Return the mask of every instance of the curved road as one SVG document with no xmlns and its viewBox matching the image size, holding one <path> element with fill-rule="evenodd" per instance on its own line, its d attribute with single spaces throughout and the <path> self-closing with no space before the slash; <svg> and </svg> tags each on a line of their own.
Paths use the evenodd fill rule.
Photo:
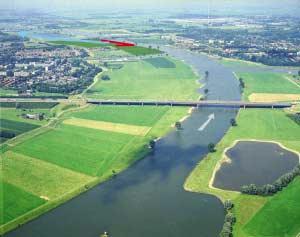
<svg viewBox="0 0 300 237">
<path fill-rule="evenodd" d="M 192 193 L 184 191 L 183 186 L 185 179 L 200 160 L 206 155 L 208 143 L 212 142 L 216 143 L 222 138 L 229 127 L 229 120 L 237 115 L 235 110 L 226 110 L 219 108 L 203 108 L 194 112 L 192 116 L 183 123 L 184 130 L 179 132 L 173 131 L 164 138 L 158 141 L 154 154 L 143 159 L 113 179 L 102 184 L 15 230 L 5 235 L 7 237 L 64 237 L 68 236 L 77 237 L 99 237 L 104 231 L 108 231 L 112 237 L 180 237 L 184 236 L 195 237 L 217 237 L 222 227 L 225 214 L 221 202 L 216 198 L 209 195 Z M 208 99 L 217 100 L 240 100 L 240 95 L 237 81 L 230 70 L 203 55 L 194 55 L 185 51 L 165 48 L 167 52 L 177 58 L 184 60 L 202 74 L 207 70 L 211 73 L 205 85 L 210 91 Z M 211 114 L 215 114 L 215 119 L 208 124 L 202 132 L 197 129 L 202 126 Z"/>
</svg>

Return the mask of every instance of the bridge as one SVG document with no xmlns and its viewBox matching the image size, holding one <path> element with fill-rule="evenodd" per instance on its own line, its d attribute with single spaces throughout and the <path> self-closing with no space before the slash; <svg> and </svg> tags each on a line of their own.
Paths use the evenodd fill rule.
<svg viewBox="0 0 300 237">
<path fill-rule="evenodd" d="M 213 107 L 236 108 L 288 108 L 292 106 L 292 103 L 270 103 L 258 102 L 236 101 L 225 101 L 215 100 L 193 101 L 159 101 L 125 100 L 105 100 L 89 99 L 85 100 L 81 99 L 55 99 L 47 98 L 43 99 L 35 98 L 0 98 L 0 102 L 23 103 L 21 102 L 42 103 L 77 103 L 84 102 L 92 104 L 101 105 L 120 105 L 151 106 L 177 106 L 196 107 L 200 108 L 201 107 Z"/>
<path fill-rule="evenodd" d="M 290 103 L 266 103 L 256 102 L 234 101 L 215 101 L 211 100 L 201 101 L 143 101 L 135 100 L 137 101 L 129 100 L 128 101 L 122 100 L 100 100 L 88 99 L 87 102 L 92 104 L 105 105 L 125 105 L 148 106 L 175 106 L 200 107 L 214 107 L 237 108 L 287 108 L 292 106 L 292 104 Z"/>
</svg>

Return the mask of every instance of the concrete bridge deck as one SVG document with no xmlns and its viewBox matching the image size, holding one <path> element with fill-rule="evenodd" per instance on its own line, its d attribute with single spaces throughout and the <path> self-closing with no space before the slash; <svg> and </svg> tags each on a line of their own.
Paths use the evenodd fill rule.
<svg viewBox="0 0 300 237">
<path fill-rule="evenodd" d="M 92 104 L 105 105 L 127 105 L 150 106 L 177 106 L 200 107 L 216 107 L 239 108 L 287 108 L 292 106 L 292 104 L 290 103 L 266 103 L 256 102 L 234 101 L 214 101 L 210 100 L 206 101 L 136 101 L 130 100 L 126 101 L 122 100 L 100 100 L 88 99 L 87 102 Z"/>
<path fill-rule="evenodd" d="M 148 106 L 176 106 L 199 107 L 214 107 L 237 108 L 287 108 L 292 106 L 292 103 L 266 103 L 258 102 L 236 101 L 217 101 L 212 100 L 202 101 L 150 101 L 128 100 L 105 100 L 89 99 L 85 100 L 79 99 L 54 99 L 46 98 L 48 99 L 28 98 L 0 98 L 0 102 L 6 102 L 19 103 L 23 102 L 40 103 L 73 103 L 86 102 L 91 104 L 104 105 L 125 105 Z"/>
</svg>

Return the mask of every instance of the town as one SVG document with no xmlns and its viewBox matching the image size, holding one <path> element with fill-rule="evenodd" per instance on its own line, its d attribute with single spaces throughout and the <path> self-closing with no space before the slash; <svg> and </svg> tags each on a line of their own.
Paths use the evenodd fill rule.
<svg viewBox="0 0 300 237">
<path fill-rule="evenodd" d="M 264 16 L 248 17 L 232 17 L 212 16 L 208 20 L 207 16 L 201 15 L 197 15 L 186 20 L 185 16 L 178 16 L 170 21 L 182 27 L 177 35 L 168 35 L 163 37 L 171 40 L 178 46 L 182 45 L 187 46 L 192 50 L 222 57 L 240 59 L 264 64 L 272 66 L 300 66 L 300 22 L 298 18 L 277 16 L 277 17 Z"/>
<path fill-rule="evenodd" d="M 79 93 L 84 90 L 87 86 L 91 84 L 94 78 L 102 70 L 93 64 L 88 63 L 85 59 L 89 54 L 83 49 L 78 49 L 62 46 L 50 44 L 46 42 L 42 43 L 34 42 L 29 42 L 28 39 L 17 36 L 0 33 L 0 88 L 16 90 L 19 95 L 27 96 L 31 96 L 37 93 L 51 93 L 70 94 Z"/>
</svg>

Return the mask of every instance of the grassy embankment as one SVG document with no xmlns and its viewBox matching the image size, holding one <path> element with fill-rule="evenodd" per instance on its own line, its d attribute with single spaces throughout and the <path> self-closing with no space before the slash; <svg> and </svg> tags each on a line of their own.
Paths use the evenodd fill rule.
<svg viewBox="0 0 300 237">
<path fill-rule="evenodd" d="M 185 188 L 190 191 L 211 194 L 216 196 L 223 201 L 227 199 L 233 200 L 235 206 L 234 211 L 237 218 L 237 222 L 234 227 L 234 236 L 242 237 L 259 236 L 295 236 L 300 230 L 300 217 L 299 206 L 297 203 L 300 191 L 299 178 L 286 188 L 272 197 L 265 197 L 244 195 L 237 192 L 213 188 L 211 184 L 214 173 L 220 166 L 224 157 L 224 150 L 232 145 L 234 141 L 241 139 L 246 140 L 253 139 L 279 142 L 288 148 L 300 152 L 300 126 L 288 117 L 286 111 L 274 110 L 250 109 L 252 110 L 241 110 L 237 118 L 238 126 L 231 128 L 216 148 L 217 152 L 209 154 L 205 159 L 204 158 L 194 170 L 186 181 Z M 253 84 L 264 93 L 277 91 L 277 80 L 273 84 L 274 91 L 270 90 L 271 85 L 262 80 L 266 77 L 262 73 L 260 77 L 255 77 L 257 81 L 249 80 L 245 79 L 246 87 L 244 92 L 248 96 L 253 90 Z M 278 75 L 269 80 L 279 79 L 283 92 L 290 89 L 295 90 Z M 246 74 L 242 74 L 245 78 Z M 259 87 L 260 82 L 262 86 Z"/>
<path fill-rule="evenodd" d="M 300 101 L 300 85 L 296 83 L 293 79 L 291 75 L 275 73 L 239 73 L 236 75 L 240 78 L 242 78 L 246 86 L 243 97 L 246 100 L 262 102 L 293 101 Z"/>
<path fill-rule="evenodd" d="M 70 107 L 71 111 L 65 111 L 61 108 L 52 110 L 61 115 L 58 119 L 53 119 L 49 125 L 42 127 L 8 142 L 2 153 L 3 181 L 23 190 L 24 196 L 28 194 L 36 200 L 35 205 L 31 206 L 25 203 L 17 207 L 17 211 L 12 215 L 10 209 L 3 200 L 0 206 L 4 206 L 4 218 L 1 232 L 5 232 L 32 219 L 66 201 L 82 192 L 120 172 L 151 151 L 148 147 L 149 141 L 166 134 L 174 123 L 187 114 L 187 108 L 155 107 L 89 106 L 84 108 Z M 178 63 L 180 72 L 165 71 L 161 74 L 156 73 L 156 68 L 152 67 L 153 77 L 147 64 L 140 65 L 146 68 L 148 80 L 159 80 L 155 77 L 163 75 L 168 79 L 175 74 L 186 74 L 193 79 L 196 78 L 191 69 L 183 66 Z M 191 85 L 191 91 L 186 92 L 197 97 L 196 89 L 199 85 L 193 80 L 187 79 Z M 118 95 L 115 91 L 106 94 L 112 98 Z M 10 198 L 20 194 L 16 191 L 11 191 Z M 140 133 L 132 134 L 132 131 L 139 131 Z M 143 68 L 136 68 L 136 70 L 143 70 Z M 101 89 L 101 84 L 96 87 Z M 75 124 L 71 125 L 75 120 Z"/>
<path fill-rule="evenodd" d="M 160 58 L 156 59 L 150 59 L 152 60 L 126 63 L 120 70 L 105 72 L 112 80 L 107 81 L 99 80 L 92 88 L 88 90 L 86 96 L 91 98 L 106 99 L 134 99 L 139 100 L 143 99 L 148 100 L 194 100 L 198 97 L 196 90 L 199 86 L 197 83 L 198 78 L 188 66 L 178 61 L 167 58 Z"/>
</svg>

